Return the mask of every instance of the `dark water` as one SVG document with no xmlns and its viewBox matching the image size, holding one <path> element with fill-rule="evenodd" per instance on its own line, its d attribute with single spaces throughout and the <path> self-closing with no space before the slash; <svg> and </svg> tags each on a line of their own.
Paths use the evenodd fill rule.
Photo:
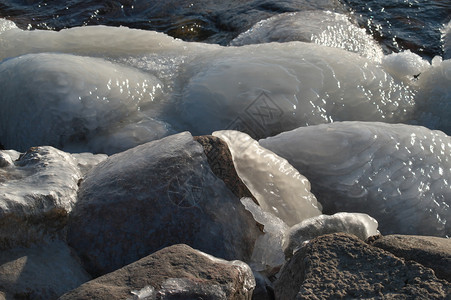
<svg viewBox="0 0 451 300">
<path fill-rule="evenodd" d="M 248 29 L 258 21 L 280 13 L 316 9 L 333 11 L 351 14 L 361 26 L 366 28 L 382 45 L 386 53 L 407 49 L 429 58 L 443 53 L 440 42 L 440 27 L 451 19 L 451 1 L 401 0 L 366 1 L 358 0 L 290 0 L 276 1 L 254 0 L 230 0 L 221 2 L 209 0 L 159 0 L 155 1 L 129 0 L 86 1 L 74 0 L 64 2 L 52 0 L 0 0 L 0 16 L 13 20 L 20 28 L 58 30 L 77 26 L 96 25 L 125 26 L 142 29 L 159 31 L 189 41 L 201 41 L 226 45 L 240 33 Z"/>
</svg>

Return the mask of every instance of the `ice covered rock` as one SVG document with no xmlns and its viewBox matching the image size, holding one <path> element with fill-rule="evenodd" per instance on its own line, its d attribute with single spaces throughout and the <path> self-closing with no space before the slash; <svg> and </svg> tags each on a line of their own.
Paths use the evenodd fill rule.
<svg viewBox="0 0 451 300">
<path fill-rule="evenodd" d="M 354 235 L 364 241 L 369 237 L 379 233 L 377 229 L 378 225 L 377 221 L 373 218 L 366 214 L 358 213 L 351 213 L 341 212 L 330 216 L 328 215 L 322 215 L 305 220 L 302 222 L 293 226 L 287 231 L 285 240 L 284 241 L 284 252 L 286 257 L 288 258 L 292 257 L 293 253 L 299 249 L 304 243 L 316 237 L 327 234 L 341 232 Z"/>
<path fill-rule="evenodd" d="M 321 208 L 315 197 L 310 191 L 310 182 L 283 158 L 268 150 L 262 147 L 247 134 L 237 131 L 217 131 L 212 134 L 218 137 L 225 141 L 228 145 L 232 154 L 234 164 L 238 174 L 254 196 L 263 210 L 273 214 L 287 224 L 291 226 L 311 217 L 321 214 Z"/>
<path fill-rule="evenodd" d="M 71 210 L 77 200 L 78 182 L 82 177 L 82 173 L 78 167 L 76 159 L 69 154 L 48 146 L 43 147 L 33 147 L 23 154 L 12 150 L 8 151 L 4 150 L 0 151 L 0 248 L 8 248 L 17 245 L 28 245 L 49 238 L 61 236 L 61 230 L 67 222 L 67 215 Z"/>
<path fill-rule="evenodd" d="M 58 241 L 40 245 L 35 245 L 29 248 L 16 248 L 0 251 L 0 290 L 4 293 L 5 299 L 56 299 L 63 294 L 90 280 L 91 278 L 82 267 L 78 258 L 64 242 Z"/>
<path fill-rule="evenodd" d="M 398 53 L 394 53 L 384 56 L 382 60 L 382 65 L 386 71 L 390 74 L 395 78 L 402 80 L 407 83 L 411 83 L 415 81 L 421 74 L 431 67 L 430 63 L 418 55 L 408 50 Z"/>
<path fill-rule="evenodd" d="M 384 234 L 394 233 L 445 236 L 451 236 L 451 210 L 449 210 L 451 195 L 451 138 L 442 132 L 430 130 L 419 126 L 365 122 L 339 122 L 335 123 L 301 128 L 259 141 L 261 145 L 285 158 L 298 170 L 308 178 L 312 185 L 312 190 L 323 206 L 323 213 L 330 214 L 342 211 L 367 213 L 379 221 L 379 230 Z"/>
<path fill-rule="evenodd" d="M 329 11 L 310 10 L 298 12 L 279 14 L 268 19 L 260 21 L 247 31 L 241 34 L 229 44 L 235 46 L 273 42 L 284 42 L 295 41 L 310 42 L 331 47 L 339 48 L 356 53 L 375 61 L 380 61 L 383 56 L 382 49 L 364 29 L 351 22 L 349 16 Z"/>
<path fill-rule="evenodd" d="M 17 27 L 15 23 L 9 20 L 4 19 L 0 18 L 0 34 L 2 34 L 2 33 L 12 29 L 17 29 Z M 0 39 L 1 41 L 1 37 Z"/>
<path fill-rule="evenodd" d="M 380 299 L 388 298 L 393 299 L 408 299 L 412 298 L 425 299 L 444 299 L 449 295 L 451 288 L 450 283 L 444 280 L 437 279 L 432 270 L 413 262 L 406 261 L 396 257 L 390 253 L 375 247 L 370 246 L 356 237 L 348 234 L 339 233 L 322 236 L 312 240 L 298 251 L 294 255 L 281 270 L 280 276 L 275 283 L 275 293 L 276 299 Z"/>
<path fill-rule="evenodd" d="M 167 124 L 151 117 L 162 107 L 162 83 L 155 77 L 137 70 L 111 63 L 101 59 L 62 54 L 33 54 L 7 60 L 0 64 L 0 99 L 2 106 L 0 121 L 0 139 L 5 147 L 23 151 L 31 146 L 42 145 L 50 145 L 67 150 L 114 153 L 166 135 L 170 132 Z M 143 114 L 144 110 L 152 110 L 150 114 Z"/>
<path fill-rule="evenodd" d="M 84 261 L 88 271 L 97 275 L 107 273 L 143 257 L 163 247 L 178 243 L 184 243 L 222 258 L 248 260 L 251 255 L 255 241 L 260 233 L 255 221 L 224 183 L 212 173 L 202 147 L 189 133 L 185 132 L 142 145 L 112 156 L 89 171 L 80 186 L 78 202 L 71 214 L 68 226 L 68 241 Z"/>
<path fill-rule="evenodd" d="M 167 247 L 113 272 L 97 278 L 62 296 L 60 300 L 81 299 L 182 299 L 199 299 L 221 299 L 246 300 L 250 298 L 255 287 L 255 280 L 248 265 L 239 261 L 227 261 L 219 259 L 185 245 L 180 244 Z"/>
</svg>

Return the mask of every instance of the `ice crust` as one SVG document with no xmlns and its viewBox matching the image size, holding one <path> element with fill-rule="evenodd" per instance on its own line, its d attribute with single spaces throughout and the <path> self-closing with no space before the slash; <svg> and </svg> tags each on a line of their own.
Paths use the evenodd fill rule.
<svg viewBox="0 0 451 300">
<path fill-rule="evenodd" d="M 241 131 L 218 131 L 213 133 L 213 135 L 220 138 L 226 142 L 230 149 L 237 174 L 241 178 L 258 202 L 264 211 L 272 213 L 290 226 L 300 222 L 305 219 L 321 214 L 321 208 L 315 197 L 310 191 L 310 182 L 294 168 L 283 158 L 268 150 L 262 147 L 248 135 L 242 132 Z"/>
<path fill-rule="evenodd" d="M 310 42 L 331 47 L 339 48 L 359 54 L 372 60 L 380 62 L 383 55 L 382 49 L 364 29 L 351 22 L 349 17 L 345 15 L 328 11 L 319 11 L 311 10 L 292 13 L 286 13 L 277 15 L 265 20 L 260 21 L 247 31 L 241 34 L 229 44 L 233 46 L 274 42 L 284 42 L 295 41 Z"/>
<path fill-rule="evenodd" d="M 335 123 L 301 128 L 259 141 L 261 145 L 285 158 L 300 172 L 308 178 L 312 185 L 312 190 L 323 207 L 323 213 L 330 214 L 346 211 L 367 213 L 377 219 L 380 225 L 380 231 L 384 234 L 392 233 L 430 235 L 446 237 L 451 235 L 451 212 L 449 208 L 451 199 L 451 138 L 440 131 L 432 131 L 420 126 L 371 122 L 339 122 Z"/>
<path fill-rule="evenodd" d="M 298 248 L 302 247 L 303 243 L 308 241 L 316 237 L 326 234 L 342 232 L 352 234 L 365 241 L 368 237 L 379 234 L 377 229 L 378 223 L 375 219 L 366 214 L 358 213 L 351 213 L 341 212 L 330 216 L 328 215 L 322 215 L 308 219 L 291 227 L 286 233 L 283 245 L 285 255 L 288 260 Z"/>
</svg>

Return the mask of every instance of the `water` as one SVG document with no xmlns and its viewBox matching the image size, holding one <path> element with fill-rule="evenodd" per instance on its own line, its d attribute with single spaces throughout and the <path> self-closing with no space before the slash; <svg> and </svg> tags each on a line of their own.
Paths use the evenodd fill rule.
<svg viewBox="0 0 451 300">
<path fill-rule="evenodd" d="M 312 1 L 289 0 L 279 1 L 251 0 L 231 0 L 223 2 L 207 0 L 192 1 L 168 0 L 149 1 L 139 0 L 120 0 L 86 1 L 76 0 L 66 1 L 0 0 L 0 17 L 5 17 L 14 21 L 21 28 L 59 30 L 78 26 L 95 25 L 125 26 L 129 27 L 163 32 L 187 41 L 201 41 L 226 45 L 240 33 L 245 31 L 258 21 L 282 13 L 316 9 L 351 14 L 358 24 L 366 29 L 383 47 L 386 53 L 408 49 L 428 59 L 444 54 L 440 43 L 440 27 L 451 19 L 451 1 L 431 0 L 375 0 L 371 1 L 353 0 L 334 1 L 330 0 Z"/>
</svg>

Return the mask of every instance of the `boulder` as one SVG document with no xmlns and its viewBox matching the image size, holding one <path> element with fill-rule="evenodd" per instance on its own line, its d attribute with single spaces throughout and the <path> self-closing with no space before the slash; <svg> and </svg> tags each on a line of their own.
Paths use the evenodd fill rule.
<svg viewBox="0 0 451 300">
<path fill-rule="evenodd" d="M 0 150 L 0 250 L 20 246 L 27 246 L 45 239 L 62 237 L 62 230 L 67 222 L 67 215 L 71 210 L 77 198 L 78 182 L 82 178 L 82 174 L 74 157 L 69 154 L 51 147 L 32 147 L 24 154 L 11 150 Z"/>
<path fill-rule="evenodd" d="M 447 238 L 443 238 L 427 236 L 390 235 L 388 235 L 375 240 L 370 244 L 390 252 L 397 256 L 406 260 L 412 260 L 434 270 L 437 277 L 451 282 L 451 240 Z"/>
<path fill-rule="evenodd" d="M 226 261 L 201 252 L 183 244 L 178 244 L 163 249 L 111 273 L 104 275 L 82 285 L 78 288 L 63 295 L 59 300 L 84 299 L 143 299 L 144 295 L 152 299 L 186 299 L 198 299 L 197 297 L 204 299 L 250 299 L 255 286 L 255 280 L 249 267 L 245 263 L 238 261 Z"/>
<path fill-rule="evenodd" d="M 82 267 L 78 258 L 64 242 L 56 241 L 47 244 L 35 245 L 29 248 L 25 248 L 21 247 L 0 251 L 0 300 L 2 295 L 7 299 L 56 299 L 63 294 L 90 280 L 91 278 Z"/>
<path fill-rule="evenodd" d="M 103 275 L 170 245 L 184 243 L 213 255 L 229 260 L 238 259 L 246 261 L 250 258 L 255 241 L 260 232 L 252 216 L 226 186 L 223 181 L 217 178 L 211 171 L 202 147 L 189 133 L 185 132 L 139 146 L 112 156 L 89 171 L 80 186 L 79 199 L 71 214 L 68 226 L 68 242 L 77 252 L 84 262 L 89 273 L 96 275 Z"/>
<path fill-rule="evenodd" d="M 437 278 L 432 270 L 414 262 L 407 262 L 386 251 L 369 245 L 352 235 L 340 233 L 321 236 L 312 240 L 294 254 L 293 258 L 286 263 L 280 272 L 280 276 L 275 283 L 275 291 L 276 299 L 330 299 L 345 298 L 360 299 L 364 298 L 429 299 L 445 299 L 451 291 L 451 285 L 446 281 Z"/>
</svg>

